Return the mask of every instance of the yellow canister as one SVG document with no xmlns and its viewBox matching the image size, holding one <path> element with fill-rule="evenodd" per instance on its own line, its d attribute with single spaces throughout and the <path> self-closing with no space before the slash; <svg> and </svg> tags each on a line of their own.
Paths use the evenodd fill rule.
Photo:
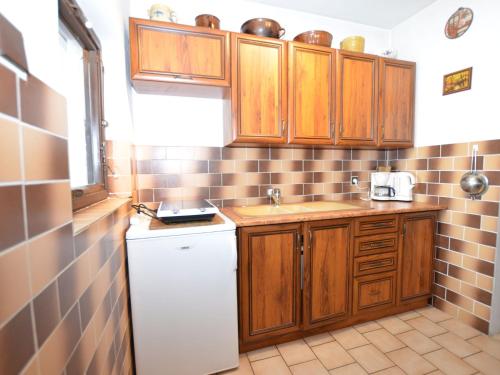
<svg viewBox="0 0 500 375">
<path fill-rule="evenodd" d="M 364 52 L 365 41 L 364 37 L 360 36 L 350 36 L 341 41 L 340 45 L 340 49 L 354 52 Z"/>
</svg>

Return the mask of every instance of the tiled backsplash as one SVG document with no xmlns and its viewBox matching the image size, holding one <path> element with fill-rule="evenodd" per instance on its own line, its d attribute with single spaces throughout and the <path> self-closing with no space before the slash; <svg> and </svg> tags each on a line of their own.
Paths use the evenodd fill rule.
<svg viewBox="0 0 500 375">
<path fill-rule="evenodd" d="M 284 202 L 325 199 L 350 199 L 366 194 L 366 190 L 360 191 L 350 185 L 350 177 L 356 175 L 360 177 L 362 187 L 367 187 L 371 172 L 379 165 L 384 165 L 387 161 L 398 169 L 413 172 L 416 176 L 415 200 L 444 204 L 449 208 L 441 212 L 439 218 L 435 265 L 434 304 L 484 332 L 488 330 L 491 308 L 500 194 L 500 140 L 476 142 L 479 146 L 478 169 L 484 171 L 490 182 L 490 188 L 480 201 L 469 200 L 459 186 L 460 177 L 470 168 L 471 143 L 441 145 L 388 151 L 266 148 L 219 148 L 136 146 L 131 150 L 129 144 L 110 143 L 110 159 L 120 176 L 120 163 L 125 168 L 130 161 L 130 153 L 136 159 L 133 163 L 133 176 L 109 177 L 118 191 L 130 191 L 131 184 L 136 184 L 135 199 L 144 202 L 157 202 L 168 197 L 206 198 L 221 206 L 267 203 L 266 190 L 270 185 L 282 188 Z"/>
<path fill-rule="evenodd" d="M 390 164 L 396 165 L 398 169 L 412 171 L 417 176 L 416 200 L 439 203 L 448 206 L 439 214 L 438 232 L 435 258 L 434 293 L 434 305 L 444 310 L 482 331 L 487 333 L 491 314 L 491 306 L 493 286 L 494 265 L 496 254 L 500 192 L 500 139 L 487 141 L 424 147 L 389 151 Z M 459 184 L 461 176 L 471 167 L 471 153 L 473 144 L 479 144 L 478 168 L 489 178 L 490 188 L 481 200 L 471 200 L 461 189 Z"/>
<path fill-rule="evenodd" d="M 291 149 L 281 148 L 219 148 L 135 146 L 135 181 L 137 188 L 137 200 L 144 202 L 157 202 L 167 198 L 177 197 L 209 199 L 220 206 L 256 204 L 269 202 L 265 192 L 270 185 L 282 189 L 283 202 L 304 201 L 318 199 L 349 199 L 357 194 L 366 194 L 366 189 L 359 190 L 349 184 L 351 175 L 359 176 L 362 188 L 368 186 L 369 172 L 375 169 L 386 157 L 385 151 L 365 150 Z M 127 145 L 114 142 L 108 145 L 110 161 L 119 177 L 108 176 L 108 180 L 117 192 L 126 192 L 130 185 L 129 177 L 121 173 L 119 165 L 126 166 L 126 156 L 129 151 Z"/>
<path fill-rule="evenodd" d="M 125 254 L 124 233 L 129 224 L 128 205 L 123 206 L 76 235 L 73 231 L 73 218 L 69 177 L 66 113 L 65 100 L 42 82 L 29 75 L 27 81 L 19 80 L 15 74 L 0 65 L 0 236 L 0 374 L 95 374 L 128 373 L 131 367 L 131 359 L 127 287 L 125 271 Z"/>
</svg>

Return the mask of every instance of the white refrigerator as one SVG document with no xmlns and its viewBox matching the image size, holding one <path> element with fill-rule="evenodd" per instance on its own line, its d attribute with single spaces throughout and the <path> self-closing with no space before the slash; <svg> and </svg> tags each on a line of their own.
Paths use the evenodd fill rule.
<svg viewBox="0 0 500 375">
<path fill-rule="evenodd" d="M 172 229 L 149 229 L 149 218 L 135 219 L 127 233 L 127 246 L 133 333 L 137 375 L 194 375 L 209 374 L 238 366 L 237 296 L 236 287 L 237 249 L 234 223 L 219 213 L 224 223 L 213 225 L 187 226 L 177 225 Z"/>
</svg>

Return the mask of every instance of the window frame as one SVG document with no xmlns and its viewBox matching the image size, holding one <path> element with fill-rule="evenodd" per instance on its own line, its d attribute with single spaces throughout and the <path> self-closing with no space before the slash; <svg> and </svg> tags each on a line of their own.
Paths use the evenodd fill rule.
<svg viewBox="0 0 500 375">
<path fill-rule="evenodd" d="M 86 108 L 86 123 L 85 130 L 87 141 L 87 164 L 89 180 L 103 182 L 72 188 L 72 195 L 73 211 L 77 210 L 106 199 L 108 195 L 106 152 L 104 138 L 104 128 L 108 125 L 104 118 L 103 87 L 103 74 L 104 70 L 101 57 L 101 46 L 98 38 L 94 31 L 86 26 L 86 18 L 75 0 L 58 0 L 59 8 L 59 20 L 64 26 L 80 43 L 84 52 L 84 69 Z"/>
</svg>

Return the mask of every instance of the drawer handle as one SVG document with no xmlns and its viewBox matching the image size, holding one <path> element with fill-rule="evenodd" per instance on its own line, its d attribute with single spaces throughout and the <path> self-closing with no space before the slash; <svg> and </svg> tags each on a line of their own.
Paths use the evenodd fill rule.
<svg viewBox="0 0 500 375">
<path fill-rule="evenodd" d="M 376 261 L 368 262 L 368 267 L 379 267 L 387 265 L 391 265 L 393 263 L 392 259 L 388 259 L 384 260 L 380 260 Z"/>
<path fill-rule="evenodd" d="M 373 242 L 369 243 L 369 246 L 372 247 L 379 247 L 386 246 L 390 245 L 390 241 L 388 244 L 388 241 L 375 241 L 377 242 Z"/>
<path fill-rule="evenodd" d="M 369 296 L 376 296 L 380 295 L 381 291 L 379 290 L 370 290 L 369 294 L 368 292 Z"/>
<path fill-rule="evenodd" d="M 368 225 L 373 225 L 371 226 L 379 228 L 382 227 L 388 227 L 393 226 L 392 222 L 385 221 L 383 222 L 374 222 Z"/>
</svg>

